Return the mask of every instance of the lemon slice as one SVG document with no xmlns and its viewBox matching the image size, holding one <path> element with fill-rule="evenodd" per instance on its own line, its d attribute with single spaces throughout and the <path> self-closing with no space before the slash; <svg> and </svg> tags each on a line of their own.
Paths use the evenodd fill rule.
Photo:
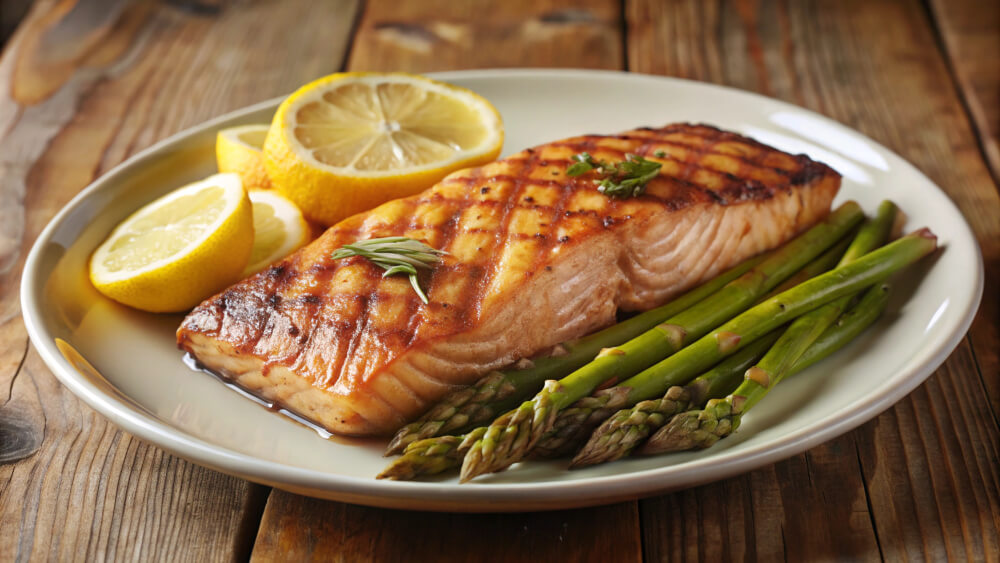
<svg viewBox="0 0 1000 563">
<path fill-rule="evenodd" d="M 301 212 L 291 201 L 272 190 L 251 190 L 249 196 L 253 210 L 254 242 L 249 264 L 244 270 L 242 276 L 246 277 L 261 270 L 309 242 L 311 231 Z"/>
<path fill-rule="evenodd" d="M 299 89 L 280 105 L 273 120 L 263 148 L 266 169 L 273 185 L 298 205 L 308 219 L 327 225 L 391 199 L 412 195 L 427 188 L 454 170 L 489 162 L 499 154 L 503 141 L 503 126 L 498 112 L 488 101 L 470 90 L 406 73 L 342 73 L 321 78 Z"/>
<path fill-rule="evenodd" d="M 239 174 L 247 190 L 271 188 L 271 184 L 264 165 L 262 154 L 262 147 L 269 128 L 269 124 L 252 124 L 224 129 L 218 132 L 216 142 L 216 155 L 219 172 L 231 172 Z"/>
<path fill-rule="evenodd" d="M 251 203 L 237 174 L 221 173 L 178 189 L 138 210 L 115 228 L 106 241 L 97 248 L 90 260 L 90 279 L 99 292 L 121 303 L 150 312 L 173 312 L 186 310 L 237 280 L 248 263 L 253 245 L 253 220 Z"/>
</svg>

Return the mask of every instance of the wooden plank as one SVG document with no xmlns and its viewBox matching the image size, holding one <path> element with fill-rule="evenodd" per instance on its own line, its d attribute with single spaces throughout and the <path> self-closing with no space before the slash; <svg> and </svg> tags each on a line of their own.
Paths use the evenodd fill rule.
<svg viewBox="0 0 1000 563">
<path fill-rule="evenodd" d="M 515 0 L 506 2 L 433 0 L 418 2 L 396 2 L 381 0 L 367 3 L 348 65 L 352 70 L 395 70 L 421 72 L 469 68 L 527 67 L 572 67 L 620 69 L 623 64 L 619 2 L 612 0 L 588 0 L 577 2 L 565 0 Z"/>
<path fill-rule="evenodd" d="M 988 164 L 991 168 L 996 187 L 1000 190 L 1000 61 L 1000 3 L 968 0 L 943 1 L 934 0 L 929 3 L 946 50 L 946 54 L 958 82 L 959 93 L 964 99 Z M 982 306 L 970 333 L 978 365 L 991 398 L 994 415 L 1000 414 L 1000 338 L 1000 295 L 996 285 L 1000 277 L 1000 214 L 995 207 L 995 198 L 984 197 L 985 201 L 970 201 L 969 205 L 983 205 L 983 222 L 976 224 L 987 272 L 987 283 Z"/>
<path fill-rule="evenodd" d="M 1000 51 L 1000 3 L 971 0 L 930 0 L 929 5 L 936 25 L 944 45 L 947 58 L 956 77 L 963 97 L 971 115 L 995 180 L 1000 181 L 1000 64 L 998 58 Z"/>
<path fill-rule="evenodd" d="M 640 507 L 644 529 L 645 558 L 651 561 L 700 561 L 755 560 L 772 561 L 784 559 L 795 561 L 827 560 L 880 561 L 878 541 L 868 516 L 866 495 L 861 473 L 840 471 L 844 459 L 858 467 L 853 442 L 849 437 L 841 437 L 799 456 L 733 479 L 641 501 Z"/>
<path fill-rule="evenodd" d="M 506 514 L 466 514 L 414 512 L 371 508 L 307 498 L 274 489 L 270 496 L 253 554 L 254 561 L 291 560 L 350 561 L 503 561 L 524 560 L 551 561 L 639 561 L 641 553 L 638 516 L 635 501 L 600 508 L 534 513 Z"/>
<path fill-rule="evenodd" d="M 961 347 L 936 375 L 895 407 L 856 433 L 859 456 L 868 486 L 884 554 L 888 560 L 917 559 L 995 560 L 1000 552 L 1000 524 L 996 520 L 1000 495 L 1000 433 L 982 401 L 974 400 L 983 390 L 976 380 L 961 375 L 975 368 L 968 347 Z"/>
<path fill-rule="evenodd" d="M 336 0 L 316 5 L 308 1 L 222 5 L 195 13 L 165 3 L 38 2 L 0 57 L 0 259 L 0 458 L 0 498 L 1 560 L 42 559 L 222 560 L 247 556 L 268 489 L 189 464 L 122 433 L 77 400 L 53 378 L 29 344 L 18 309 L 19 280 L 27 248 L 54 213 L 97 175 L 156 140 L 226 111 L 284 93 L 317 76 L 336 70 L 342 63 L 358 3 L 353 0 Z M 19 443 L 16 453 L 6 450 L 8 443 Z M 108 8 L 121 7 L 110 18 Z M 314 17 L 300 17 L 307 9 Z"/>
<path fill-rule="evenodd" d="M 744 553 L 767 559 L 889 558 L 994 558 L 998 547 L 1000 502 L 997 413 L 1000 409 L 1000 366 L 997 359 L 997 292 L 989 290 L 968 338 L 929 382 L 894 408 L 858 430 L 800 456 L 734 480 L 641 503 L 646 557 L 741 558 Z M 987 289 L 1000 284 L 1000 201 L 923 7 L 918 1 L 867 2 L 856 0 L 834 3 L 733 0 L 724 2 L 634 0 L 626 3 L 629 70 L 699 79 L 752 90 L 817 110 L 882 142 L 918 166 L 949 193 L 973 227 L 982 248 L 987 269 Z M 663 525 L 654 517 L 680 507 L 737 502 L 737 510 L 726 504 L 725 534 L 754 538 L 743 546 L 711 547 L 706 539 L 694 546 L 676 532 L 679 520 L 667 517 Z M 695 521 L 683 523 L 693 537 L 719 535 L 718 513 L 703 508 L 687 513 Z"/>
<path fill-rule="evenodd" d="M 635 502 L 606 507 L 537 514 L 453 515 L 391 511 L 320 501 L 275 491 L 270 495 L 254 550 L 255 560 L 308 557 L 324 560 L 427 560 L 444 561 L 532 559 L 629 561 L 640 559 L 638 515 Z M 495 2 L 456 2 L 438 0 L 418 3 L 379 1 L 367 3 L 350 59 L 350 70 L 397 70 L 421 72 L 459 68 L 527 66 L 621 68 L 622 44 L 619 21 L 620 4 L 612 0 L 554 0 Z"/>
</svg>

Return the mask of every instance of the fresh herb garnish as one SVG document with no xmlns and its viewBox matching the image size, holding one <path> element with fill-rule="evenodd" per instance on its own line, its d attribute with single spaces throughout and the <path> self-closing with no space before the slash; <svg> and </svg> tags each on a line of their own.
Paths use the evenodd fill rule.
<svg viewBox="0 0 1000 563">
<path fill-rule="evenodd" d="M 407 274 L 412 287 L 424 303 L 428 303 L 427 297 L 419 285 L 417 277 L 417 268 L 429 269 L 440 261 L 440 256 L 448 253 L 433 248 L 420 241 L 407 237 L 398 236 L 364 240 L 344 245 L 330 256 L 335 260 L 355 256 L 364 257 L 385 270 L 383 277 L 401 273 Z"/>
<path fill-rule="evenodd" d="M 572 157 L 577 161 L 567 169 L 567 175 L 573 177 L 580 176 L 594 170 L 603 176 L 598 185 L 598 191 L 608 196 L 624 198 L 639 196 L 643 193 L 647 183 L 658 175 L 662 164 L 657 162 L 647 160 L 641 156 L 626 153 L 626 160 L 612 164 L 599 160 L 594 159 L 589 153 L 583 152 Z"/>
</svg>

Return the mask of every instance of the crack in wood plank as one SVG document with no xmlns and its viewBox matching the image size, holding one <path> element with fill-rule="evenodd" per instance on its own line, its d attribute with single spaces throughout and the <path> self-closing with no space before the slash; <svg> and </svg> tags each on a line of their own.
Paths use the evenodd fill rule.
<svg viewBox="0 0 1000 563">
<path fill-rule="evenodd" d="M 1000 67 L 996 62 L 996 53 L 1000 53 L 1000 4 L 993 2 L 977 2 L 973 0 L 924 0 L 929 20 L 933 22 L 939 44 L 945 56 L 953 79 L 958 86 L 964 106 L 975 128 L 983 157 L 989 165 L 996 185 L 1000 189 Z"/>
<path fill-rule="evenodd" d="M 879 536 L 878 528 L 870 494 L 868 480 L 864 470 L 860 450 L 855 440 L 855 455 L 858 466 L 858 470 L 860 475 L 865 496 L 866 504 L 868 508 L 867 514 L 870 520 L 871 526 L 878 549 L 880 559 L 885 562 L 885 556 Z"/>
<path fill-rule="evenodd" d="M 26 338 L 25 341 L 23 352 L 17 362 L 17 366 L 13 370 L 8 387 L 7 396 L 0 405 L 0 409 L 9 402 L 13 393 L 13 387 L 18 377 L 22 371 L 25 359 L 27 356 L 30 343 Z"/>
</svg>

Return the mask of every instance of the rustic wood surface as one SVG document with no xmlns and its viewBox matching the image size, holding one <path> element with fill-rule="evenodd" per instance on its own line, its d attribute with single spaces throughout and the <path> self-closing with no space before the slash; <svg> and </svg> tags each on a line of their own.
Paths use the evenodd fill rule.
<svg viewBox="0 0 1000 563">
<path fill-rule="evenodd" d="M 1000 24 L 995 3 L 934 0 L 848 1 L 550 0 L 496 2 L 304 0 L 226 2 L 93 0 L 38 0 L 0 54 L 0 538 L 0 561 L 38 559 L 227 560 L 231 559 L 434 560 L 512 559 L 603 560 L 942 559 L 997 560 L 1000 553 L 1000 290 L 1000 210 L 997 141 L 1000 119 Z M 942 367 L 906 399 L 862 427 L 794 458 L 713 485 L 611 506 L 539 514 L 455 515 L 385 510 L 314 500 L 232 478 L 180 460 L 117 430 L 58 384 L 27 340 L 17 297 L 24 255 L 47 221 L 79 190 L 114 165 L 159 139 L 221 113 L 290 91 L 308 80 L 340 69 L 413 71 L 522 66 L 605 68 L 677 76 L 734 86 L 803 105 L 857 129 L 901 154 L 938 183 L 961 208 L 980 240 L 988 277 L 983 306 L 968 335 Z"/>
<path fill-rule="evenodd" d="M 1000 2 L 954 2 L 947 0 L 933 0 L 930 4 L 946 55 L 974 125 L 978 129 L 979 141 L 996 180 L 1000 182 L 1000 72 L 996 54 L 1000 52 L 1000 34 L 996 31 L 1000 23 Z"/>
</svg>

